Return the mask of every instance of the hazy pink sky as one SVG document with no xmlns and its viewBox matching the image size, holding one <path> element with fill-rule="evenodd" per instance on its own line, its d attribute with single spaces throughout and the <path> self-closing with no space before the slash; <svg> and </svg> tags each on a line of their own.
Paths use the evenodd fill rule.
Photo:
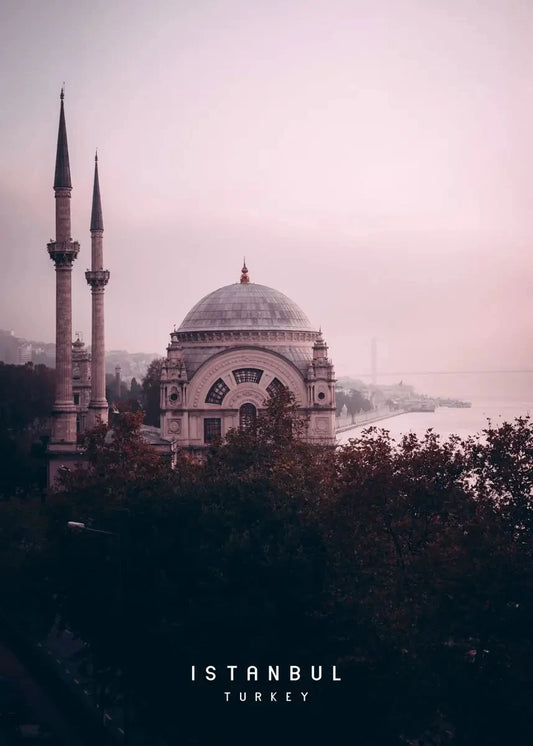
<svg viewBox="0 0 533 746">
<path fill-rule="evenodd" d="M 74 327 L 90 341 L 90 292 L 83 275 L 90 262 L 89 224 L 94 150 L 98 147 L 105 230 L 103 252 L 112 276 L 106 292 L 106 347 L 163 353 L 171 330 L 199 298 L 218 287 L 237 281 L 244 254 L 253 281 L 280 289 L 299 304 L 317 327 L 322 325 L 338 375 L 369 370 L 370 338 L 377 337 L 381 370 L 532 368 L 533 201 L 533 4 L 528 0 L 175 0 L 123 1 L 4 0 L 0 8 L 1 136 L 0 210 L 3 269 L 0 291 L 0 326 L 28 338 L 54 341 L 55 274 L 45 244 L 54 234 L 53 175 L 61 83 L 66 82 L 65 103 L 73 185 L 73 236 L 82 246 L 73 274 Z"/>
</svg>

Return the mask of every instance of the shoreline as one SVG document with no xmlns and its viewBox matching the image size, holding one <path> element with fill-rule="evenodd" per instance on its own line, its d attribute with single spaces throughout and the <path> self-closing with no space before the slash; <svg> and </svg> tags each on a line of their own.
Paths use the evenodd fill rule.
<svg viewBox="0 0 533 746">
<path fill-rule="evenodd" d="M 404 414 L 408 413 L 410 410 L 402 409 L 391 411 L 391 410 L 369 413 L 368 417 L 359 415 L 357 419 L 352 422 L 347 423 L 343 425 L 339 424 L 336 428 L 336 434 L 346 432 L 346 431 L 360 427 Z"/>
</svg>

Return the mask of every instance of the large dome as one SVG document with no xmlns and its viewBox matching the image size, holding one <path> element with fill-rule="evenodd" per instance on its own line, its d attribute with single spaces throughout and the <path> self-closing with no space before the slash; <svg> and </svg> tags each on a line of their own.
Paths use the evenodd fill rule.
<svg viewBox="0 0 533 746">
<path fill-rule="evenodd" d="M 178 330 L 180 332 L 259 330 L 314 331 L 310 321 L 300 307 L 282 293 L 274 289 L 258 284 L 241 282 L 222 287 L 201 299 L 186 316 Z"/>
</svg>

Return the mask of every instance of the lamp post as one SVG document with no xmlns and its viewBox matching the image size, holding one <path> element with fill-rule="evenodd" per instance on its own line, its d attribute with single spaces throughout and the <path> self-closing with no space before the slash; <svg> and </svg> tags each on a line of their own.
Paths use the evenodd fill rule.
<svg viewBox="0 0 533 746">
<path fill-rule="evenodd" d="M 119 538 L 120 534 L 113 532 L 95 529 L 88 527 L 85 523 L 79 522 L 70 521 L 66 524 L 68 528 L 74 531 L 99 534 L 113 536 Z"/>
<path fill-rule="evenodd" d="M 117 590 L 121 647 L 120 656 L 122 670 L 123 690 L 123 746 L 128 746 L 132 743 L 130 721 L 129 655 L 131 650 L 127 609 L 127 567 L 126 569 L 129 514 L 128 508 L 116 512 L 120 517 L 119 531 L 110 531 L 93 528 L 82 522 L 68 521 L 67 526 L 71 531 L 112 536 L 117 540 L 118 558 L 118 577 Z"/>
</svg>

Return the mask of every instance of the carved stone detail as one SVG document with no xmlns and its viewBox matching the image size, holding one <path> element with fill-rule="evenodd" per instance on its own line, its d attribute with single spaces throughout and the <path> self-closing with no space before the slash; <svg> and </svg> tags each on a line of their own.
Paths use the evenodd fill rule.
<svg viewBox="0 0 533 746">
<path fill-rule="evenodd" d="M 80 247 L 79 243 L 75 241 L 56 241 L 47 243 L 48 252 L 51 258 L 54 262 L 57 268 L 71 268 L 74 261 L 79 253 Z"/>
<path fill-rule="evenodd" d="M 181 419 L 170 419 L 168 424 L 168 428 L 169 432 L 176 435 L 181 433 Z"/>
<path fill-rule="evenodd" d="M 231 371 L 238 366 L 259 367 L 265 371 L 261 384 L 256 390 L 264 390 L 264 398 L 268 397 L 266 389 L 273 377 L 277 377 L 292 390 L 299 402 L 303 402 L 306 398 L 304 384 L 299 372 L 287 361 L 266 350 L 247 349 L 236 351 L 228 351 L 209 361 L 201 368 L 191 382 L 193 407 L 203 406 L 208 389 L 217 378 L 222 377 L 228 384 L 232 391 L 237 385 L 232 382 Z"/>
<path fill-rule="evenodd" d="M 268 393 L 259 385 L 257 384 L 241 385 L 229 394 L 224 402 L 224 408 L 238 409 L 243 403 L 249 402 L 253 404 L 258 408 L 263 408 L 266 399 L 268 399 Z"/>
<path fill-rule="evenodd" d="M 107 270 L 87 270 L 85 273 L 86 280 L 93 290 L 99 288 L 104 288 L 107 284 L 109 280 L 110 276 L 110 272 Z"/>
<path fill-rule="evenodd" d="M 318 338 L 319 332 L 300 332 L 296 331 L 264 330 L 224 331 L 177 332 L 179 342 L 204 344 L 207 343 L 222 342 L 226 343 L 235 341 L 240 342 L 277 342 L 281 343 L 294 342 L 313 342 Z"/>
</svg>

